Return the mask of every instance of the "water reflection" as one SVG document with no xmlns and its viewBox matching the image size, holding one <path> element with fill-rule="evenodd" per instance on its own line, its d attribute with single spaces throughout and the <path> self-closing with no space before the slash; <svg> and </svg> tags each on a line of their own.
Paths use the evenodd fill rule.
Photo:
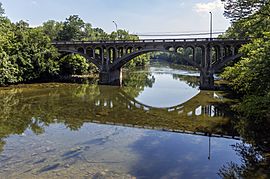
<svg viewBox="0 0 270 179">
<path fill-rule="evenodd" d="M 226 130 L 229 128 L 228 119 L 223 117 L 226 112 L 219 108 L 215 103 L 211 104 L 211 100 L 215 100 L 214 96 L 214 92 L 201 92 L 190 100 L 180 105 L 162 109 L 142 104 L 130 96 L 122 88 L 113 87 L 85 85 L 45 84 L 41 85 L 9 90 L 1 90 L 0 104 L 1 108 L 0 125 L 1 130 L 0 135 L 1 139 L 12 134 L 21 134 L 29 127 L 34 133 L 39 134 L 44 133 L 44 126 L 57 123 L 62 123 L 72 130 L 78 130 L 86 122 L 97 122 L 111 124 L 131 125 L 131 126 L 181 130 L 185 130 L 197 132 L 202 132 L 215 133 L 227 135 L 233 135 L 232 131 Z"/>
<path fill-rule="evenodd" d="M 149 134 L 139 140 L 132 145 L 133 150 L 140 154 L 139 159 L 132 170 L 132 174 L 141 178 L 217 178 L 217 172 L 222 165 L 224 161 L 233 161 L 238 164 L 241 163 L 239 159 L 233 152 L 229 146 L 238 143 L 237 141 L 215 138 L 211 138 L 211 144 L 209 147 L 209 141 L 207 137 L 172 134 L 167 133 L 161 135 L 154 132 L 149 132 Z M 209 151 L 211 147 L 211 157 L 209 161 Z"/>
<path fill-rule="evenodd" d="M 243 142 L 231 139 L 238 134 L 233 125 L 230 112 L 225 106 L 226 99 L 222 93 L 211 91 L 198 91 L 198 78 L 193 74 L 188 77 L 182 75 L 182 71 L 177 74 L 155 68 L 148 71 L 126 73 L 125 88 L 91 85 L 69 84 L 49 84 L 23 85 L 13 88 L 1 88 L 0 95 L 0 177 L 5 176 L 25 178 L 38 177 L 50 178 L 59 176 L 63 177 L 83 177 L 96 178 L 100 177 L 117 178 L 121 177 L 128 178 L 135 176 L 141 178 L 177 178 L 181 177 L 188 178 L 207 177 L 216 178 L 219 170 L 219 175 L 225 177 L 232 171 L 231 166 L 238 166 L 238 172 L 248 171 L 251 167 L 265 165 L 265 156 L 261 153 L 257 154 L 243 155 L 242 160 L 251 156 L 259 156 L 257 162 L 242 162 L 234 153 L 244 154 L 246 150 L 239 149 Z M 242 136 L 250 139 L 249 141 L 257 141 L 254 131 L 254 124 L 247 124 L 244 129 L 238 130 Z M 263 136 L 258 144 L 262 148 L 266 148 L 268 144 Z M 168 103 L 159 104 L 160 97 L 166 98 Z M 157 132 L 157 130 L 173 131 L 178 133 Z M 164 94 L 163 88 L 173 96 Z M 156 130 L 144 130 L 136 128 L 148 128 Z M 151 99 L 147 94 L 157 95 Z M 244 144 L 253 149 L 255 145 L 248 145 Z M 175 90 L 174 83 L 180 90 Z M 107 125 L 94 124 L 92 123 L 100 123 Z"/>
</svg>

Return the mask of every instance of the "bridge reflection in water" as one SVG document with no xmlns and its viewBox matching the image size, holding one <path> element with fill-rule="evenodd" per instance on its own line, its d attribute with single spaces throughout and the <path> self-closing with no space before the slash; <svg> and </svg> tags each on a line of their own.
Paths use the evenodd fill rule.
<svg viewBox="0 0 270 179">
<path fill-rule="evenodd" d="M 203 135 L 208 135 L 220 137 L 233 138 L 237 135 L 231 125 L 229 115 L 220 104 L 221 99 L 218 99 L 215 92 L 202 91 L 197 95 L 188 101 L 173 107 L 165 108 L 155 108 L 141 103 L 127 93 L 131 89 L 118 87 L 89 85 L 63 84 L 44 84 L 42 85 L 28 85 L 19 88 L 4 90 L 0 91 L 1 110 L 0 121 L 0 126 L 2 129 L 0 137 L 2 139 L 13 134 L 21 134 L 30 127 L 35 133 L 40 133 L 44 132 L 44 127 L 52 124 L 59 123 L 65 125 L 72 130 L 78 130 L 87 122 L 143 128 L 169 131 Z"/>
<path fill-rule="evenodd" d="M 221 133 L 210 127 L 214 124 L 215 128 L 219 125 L 228 129 L 228 125 L 229 120 L 227 112 L 223 110 L 218 102 L 217 98 L 221 98 L 214 91 L 202 91 L 191 99 L 183 103 L 176 106 L 165 108 L 159 108 L 150 106 L 142 103 L 131 97 L 123 90 L 119 88 L 115 88 L 101 87 L 100 95 L 95 98 L 94 102 L 96 117 L 92 122 L 113 125 L 117 125 L 131 127 L 151 129 L 199 135 L 211 135 L 209 136 L 239 139 L 239 137 L 235 136 L 233 130 L 229 131 L 224 131 Z M 117 113 L 114 111 L 125 111 L 126 114 L 124 119 L 120 116 L 111 116 Z M 136 114 L 142 114 L 141 119 L 137 120 Z M 190 123 L 198 123 L 196 127 L 189 126 Z M 209 122 L 206 126 L 202 123 Z M 104 96 L 104 94 L 109 94 L 108 96 Z M 217 134 L 212 134 L 213 132 L 217 132 Z"/>
</svg>

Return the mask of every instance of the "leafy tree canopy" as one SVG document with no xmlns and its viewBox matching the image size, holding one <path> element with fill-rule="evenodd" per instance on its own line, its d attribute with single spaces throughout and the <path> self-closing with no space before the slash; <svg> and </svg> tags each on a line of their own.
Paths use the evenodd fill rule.
<svg viewBox="0 0 270 179">
<path fill-rule="evenodd" d="M 269 13 L 266 13 L 265 5 L 269 4 L 269 0 L 220 0 L 224 3 L 225 7 L 225 11 L 224 14 L 225 16 L 233 21 L 235 21 L 251 16 L 249 15 L 253 15 L 255 13 L 259 13 L 264 15 L 269 16 Z"/>
<path fill-rule="evenodd" d="M 2 3 L 0 1 L 0 16 L 3 16 L 5 12 L 2 6 Z"/>
</svg>

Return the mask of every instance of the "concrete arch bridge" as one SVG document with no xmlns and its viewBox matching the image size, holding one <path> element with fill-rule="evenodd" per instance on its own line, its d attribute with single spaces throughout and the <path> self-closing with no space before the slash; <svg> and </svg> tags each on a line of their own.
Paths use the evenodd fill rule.
<svg viewBox="0 0 270 179">
<path fill-rule="evenodd" d="M 186 62 L 195 67 L 200 71 L 200 89 L 214 89 L 214 74 L 221 69 L 228 63 L 237 59 L 242 55 L 237 51 L 241 46 L 250 41 L 247 39 L 233 39 L 211 38 L 213 39 L 205 38 L 197 38 L 195 39 L 167 39 L 135 40 L 129 41 L 125 40 L 113 41 L 71 41 L 53 42 L 53 44 L 60 52 L 67 53 L 73 53 L 82 55 L 88 60 L 97 66 L 100 72 L 100 84 L 107 85 L 122 85 L 122 67 L 131 60 L 140 55 L 151 52 L 168 52 L 176 54 L 179 54 L 180 51 L 184 51 L 188 49 L 192 50 L 192 54 L 184 58 Z M 198 49 L 200 51 L 201 55 L 200 63 L 195 61 Z"/>
</svg>

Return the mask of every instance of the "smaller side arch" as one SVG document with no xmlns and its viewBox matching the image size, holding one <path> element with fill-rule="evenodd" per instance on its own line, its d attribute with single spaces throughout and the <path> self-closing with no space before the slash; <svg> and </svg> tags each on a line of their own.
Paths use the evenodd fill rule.
<svg viewBox="0 0 270 179">
<path fill-rule="evenodd" d="M 92 47 L 87 47 L 86 49 L 86 53 L 89 57 L 93 57 L 94 59 L 94 51 Z"/>
<path fill-rule="evenodd" d="M 77 50 L 78 54 L 79 53 L 85 54 L 86 52 L 85 48 L 81 47 L 78 47 Z"/>
</svg>

